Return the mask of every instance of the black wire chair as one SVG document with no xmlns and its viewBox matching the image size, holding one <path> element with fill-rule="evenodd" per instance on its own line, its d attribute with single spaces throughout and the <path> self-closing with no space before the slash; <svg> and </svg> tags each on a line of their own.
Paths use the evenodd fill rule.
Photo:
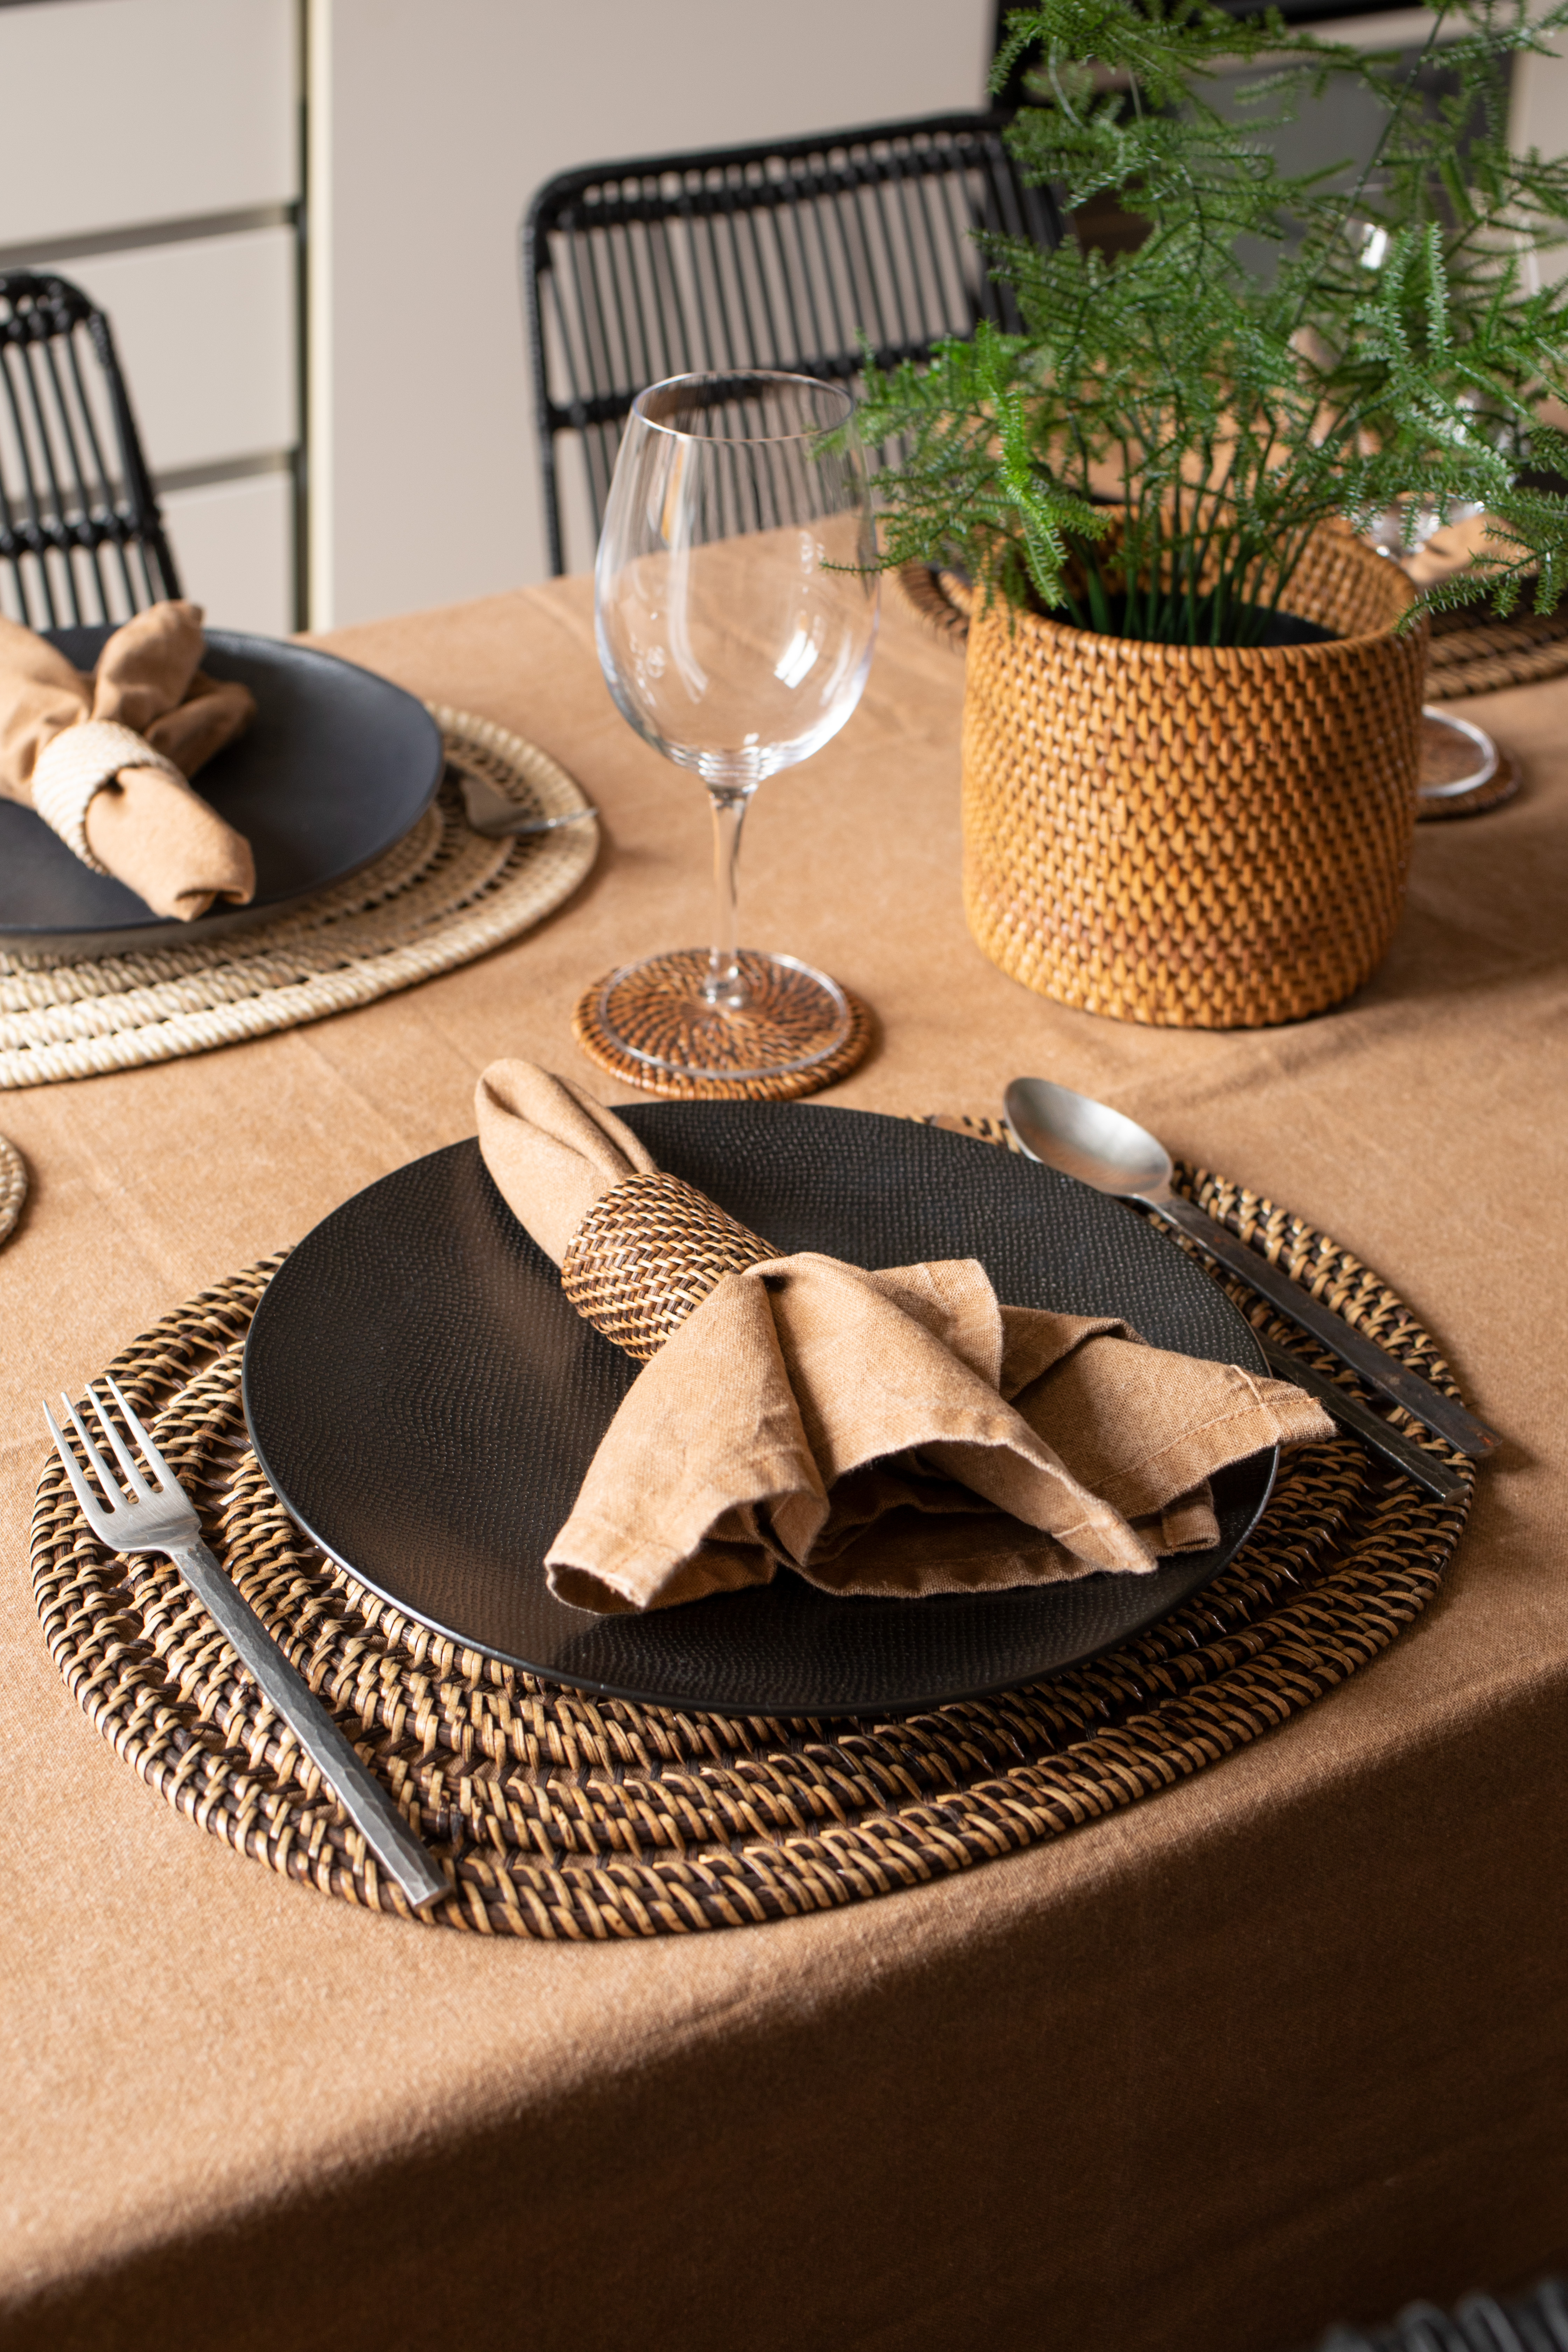
<svg viewBox="0 0 1568 2352">
<path fill-rule="evenodd" d="M 114 622 L 181 591 L 106 317 L 79 287 L 51 273 L 0 272 L 0 609 L 33 628 Z"/>
<path fill-rule="evenodd" d="M 1410 2305 L 1388 2326 L 1364 2331 L 1338 2326 L 1322 2338 L 1315 2352 L 1568 2352 L 1568 2286 L 1560 2278 L 1544 2282 L 1531 2294 L 1502 2304 L 1489 2295 L 1477 2294 L 1460 2302 L 1450 2316 L 1426 2303 Z"/>
<path fill-rule="evenodd" d="M 522 226 L 522 267 L 551 560 L 557 574 L 565 569 L 557 439 L 574 433 L 583 451 L 588 527 L 598 533 L 625 416 L 639 390 L 674 373 L 772 366 L 847 382 L 862 371 L 861 331 L 882 365 L 925 357 L 940 336 L 969 333 L 983 316 L 1011 331 L 1019 324 L 1008 292 L 993 283 L 972 233 L 980 228 L 1055 244 L 1062 229 L 1050 193 L 1023 184 L 1002 142 L 1007 116 L 968 111 L 769 143 L 584 167 L 556 176 L 536 193 Z"/>
</svg>

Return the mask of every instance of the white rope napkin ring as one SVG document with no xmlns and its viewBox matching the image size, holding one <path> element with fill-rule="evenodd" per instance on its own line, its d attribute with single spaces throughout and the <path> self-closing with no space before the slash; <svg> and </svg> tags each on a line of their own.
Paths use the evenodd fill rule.
<svg viewBox="0 0 1568 2352">
<path fill-rule="evenodd" d="M 46 745 L 35 763 L 31 786 L 34 809 L 89 867 L 100 874 L 108 871 L 89 850 L 85 829 L 86 810 L 97 792 L 125 768 L 152 768 L 184 784 L 183 771 L 134 730 L 117 722 L 88 719 L 64 730 Z"/>
</svg>

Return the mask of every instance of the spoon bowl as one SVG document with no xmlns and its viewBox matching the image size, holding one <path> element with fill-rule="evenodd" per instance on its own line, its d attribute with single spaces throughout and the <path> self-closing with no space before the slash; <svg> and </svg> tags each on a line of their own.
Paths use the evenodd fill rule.
<svg viewBox="0 0 1568 2352">
<path fill-rule="evenodd" d="M 1156 1137 L 1124 1114 L 1059 1084 L 1037 1078 L 1021 1078 L 1009 1085 L 1004 1100 L 1007 1123 L 1028 1155 L 1110 1195 L 1155 1201 L 1171 1192 L 1173 1160 Z"/>
<path fill-rule="evenodd" d="M 1500 1442 L 1494 1432 L 1389 1353 L 1373 1337 L 1343 1320 L 1333 1307 L 1297 1284 L 1289 1273 L 1173 1188 L 1173 1160 L 1157 1137 L 1113 1108 L 1051 1081 L 1030 1077 L 1014 1080 L 1005 1090 L 1005 1106 L 1008 1127 L 1025 1153 L 1097 1190 L 1148 1207 L 1331 1350 L 1342 1362 L 1457 1449 L 1477 1460 L 1488 1457 Z"/>
</svg>

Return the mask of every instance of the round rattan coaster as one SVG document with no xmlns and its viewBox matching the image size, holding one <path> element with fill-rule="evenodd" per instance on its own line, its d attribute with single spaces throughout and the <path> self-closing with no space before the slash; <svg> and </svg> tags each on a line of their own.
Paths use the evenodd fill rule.
<svg viewBox="0 0 1568 2352">
<path fill-rule="evenodd" d="M 595 863 L 598 827 L 592 818 L 531 837 L 484 838 L 468 826 L 453 769 L 476 773 L 529 812 L 552 816 L 589 805 L 574 780 L 539 748 L 482 719 L 433 706 L 445 738 L 449 772 L 436 802 L 403 842 L 367 869 L 285 916 L 240 934 L 205 943 L 75 962 L 0 953 L 0 1087 L 29 1086 L 174 1058 L 288 1027 L 354 1007 L 472 960 L 532 927 L 572 894 Z"/>
<path fill-rule="evenodd" d="M 739 1019 L 716 1010 L 692 1020 L 691 1004 L 710 965 L 708 950 L 673 950 L 606 974 L 584 992 L 574 1013 L 574 1035 L 585 1057 L 618 1079 L 660 1097 L 685 1100 L 791 1100 L 820 1091 L 855 1068 L 868 1050 L 873 1032 L 868 1009 L 852 992 L 794 960 L 742 950 L 737 958 L 752 1000 Z M 821 1008 L 825 991 L 837 1001 L 833 1026 L 825 1033 Z M 763 1070 L 747 1066 L 760 1060 L 784 1066 Z M 806 1057 L 803 1066 L 788 1066 L 797 1056 Z"/>
<path fill-rule="evenodd" d="M 26 1165 L 21 1153 L 8 1139 L 0 1134 L 0 1244 L 7 1239 L 16 1224 L 26 1197 L 27 1182 Z"/>
<path fill-rule="evenodd" d="M 452 1874 L 453 1895 L 429 1914 L 437 1923 L 482 1933 L 583 1939 L 693 1932 L 840 1907 L 1015 1853 L 1164 1790 L 1289 1720 L 1385 1648 L 1435 1592 L 1467 1515 L 1380 1476 L 1357 1444 L 1343 1438 L 1288 1458 L 1257 1537 L 1203 1594 L 1134 1642 L 1056 1680 L 900 1721 L 778 1720 L 688 1715 L 593 1697 L 517 1673 L 407 1620 L 335 1567 L 300 1533 L 267 1486 L 246 1439 L 238 1385 L 245 1333 L 278 1257 L 177 1307 L 121 1353 L 111 1368 L 201 1511 L 207 1541 Z M 370 1909 L 411 1916 L 168 1563 L 108 1555 L 90 1535 L 52 1457 L 39 1483 L 32 1538 L 34 1591 L 49 1651 L 85 1714 L 127 1763 L 193 1822 L 282 1874 Z M 1375 1275 L 1301 1220 L 1214 1175 L 1182 1171 L 1181 1186 L 1442 1387 L 1454 1382 L 1408 1309 Z M 1261 1328 L 1274 1328 L 1261 1302 L 1230 1286 Z"/>
<path fill-rule="evenodd" d="M 1568 610 L 1544 619 L 1471 622 L 1460 630 L 1453 625 L 1468 620 L 1463 612 L 1435 615 L 1424 692 L 1429 699 L 1453 699 L 1500 686 L 1549 677 L 1568 667 Z M 916 563 L 900 567 L 892 576 L 905 601 L 931 633 L 960 654 L 966 647 L 973 592 L 958 575 Z M 1500 751 L 1495 772 L 1472 792 L 1438 798 L 1422 796 L 1417 814 L 1422 823 L 1479 814 L 1516 796 L 1521 787 L 1520 770 L 1511 754 Z M 1424 745 L 1423 782 L 1447 782 L 1446 749 L 1434 740 Z"/>
<path fill-rule="evenodd" d="M 1419 815 L 1422 820 L 1439 820 L 1481 814 L 1517 796 L 1522 781 L 1517 761 L 1474 725 L 1427 709 L 1424 712 Z M 1467 789 L 1457 789 L 1471 775 L 1478 779 Z"/>
</svg>

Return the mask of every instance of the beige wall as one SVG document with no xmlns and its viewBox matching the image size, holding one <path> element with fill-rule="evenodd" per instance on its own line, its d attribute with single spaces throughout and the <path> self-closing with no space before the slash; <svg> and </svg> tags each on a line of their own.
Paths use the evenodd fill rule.
<svg viewBox="0 0 1568 2352">
<path fill-rule="evenodd" d="M 1568 152 L 1568 56 L 1560 54 L 1549 56 L 1529 55 L 1516 60 L 1510 133 L 1517 149 L 1538 148 L 1543 156 L 1557 158 Z"/>
<path fill-rule="evenodd" d="M 572 164 L 804 131 L 982 103 L 993 8 L 984 0 L 310 0 L 312 620 L 346 622 L 538 579 L 545 569 L 518 278 L 517 230 L 527 199 L 543 179 Z"/>
</svg>

